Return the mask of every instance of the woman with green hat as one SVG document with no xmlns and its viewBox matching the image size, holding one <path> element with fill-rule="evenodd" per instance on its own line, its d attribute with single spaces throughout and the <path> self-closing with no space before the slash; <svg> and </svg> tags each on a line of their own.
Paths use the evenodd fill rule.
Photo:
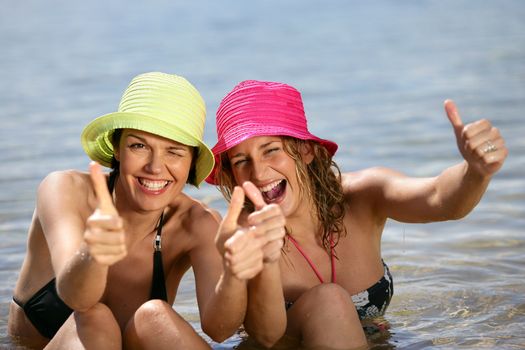
<svg viewBox="0 0 525 350">
<path fill-rule="evenodd" d="M 198 91 L 183 77 L 161 73 L 145 73 L 134 78 L 123 95 L 118 111 L 98 118 L 87 125 L 82 134 L 82 146 L 93 162 L 88 173 L 70 170 L 54 172 L 47 176 L 39 186 L 36 207 L 28 235 L 28 248 L 13 295 L 8 322 L 8 333 L 29 347 L 70 349 L 83 348 L 109 349 L 153 347 L 158 348 L 202 349 L 210 347 L 172 307 L 181 278 L 189 268 L 193 268 L 202 329 L 213 339 L 220 342 L 233 334 L 243 321 L 246 310 L 246 281 L 263 269 L 262 248 L 266 242 L 256 234 L 257 229 L 265 231 L 266 222 L 249 231 L 238 231 L 228 215 L 220 226 L 220 216 L 200 202 L 183 193 L 186 182 L 198 186 L 209 174 L 214 164 L 213 154 L 202 141 L 205 118 L 205 104 Z M 242 194 L 239 201 L 229 206 L 232 213 L 239 212 L 244 198 Z M 109 176 L 103 174 L 99 164 L 113 168 Z"/>
</svg>

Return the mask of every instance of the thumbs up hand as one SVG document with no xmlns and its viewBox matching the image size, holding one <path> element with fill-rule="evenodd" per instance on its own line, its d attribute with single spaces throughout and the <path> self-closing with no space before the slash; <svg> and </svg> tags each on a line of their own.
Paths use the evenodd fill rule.
<svg viewBox="0 0 525 350">
<path fill-rule="evenodd" d="M 223 262 L 225 269 L 239 279 L 244 280 L 250 279 L 257 275 L 263 268 L 263 253 L 262 248 L 266 242 L 265 237 L 259 233 L 257 227 L 242 227 L 238 224 L 239 218 L 243 208 L 245 195 L 242 187 L 236 186 L 233 192 L 228 210 L 220 225 L 216 238 L 216 242 L 217 248 L 223 257 Z"/>
<path fill-rule="evenodd" d="M 260 192 L 251 182 L 245 182 L 242 187 L 236 186 L 233 192 L 228 211 L 220 226 L 216 241 L 217 246 L 223 257 L 225 265 L 238 279 L 249 279 L 255 277 L 264 267 L 263 263 L 275 262 L 279 260 L 285 232 L 285 218 L 279 206 L 275 204 L 267 205 L 264 201 Z M 245 226 L 239 225 L 239 217 L 242 211 L 245 195 L 251 200 L 257 210 L 249 215 Z"/>
<path fill-rule="evenodd" d="M 285 235 L 285 226 L 286 220 L 279 205 L 275 204 L 266 204 L 258 188 L 252 182 L 244 182 L 243 187 L 244 191 L 255 207 L 256 211 L 252 213 L 248 216 L 248 224 L 257 227 L 266 238 L 267 242 L 263 248 L 264 263 L 268 263 L 277 262 L 281 255 L 281 249 L 284 243 L 283 239 Z"/>
<path fill-rule="evenodd" d="M 483 119 L 464 125 L 455 104 L 452 100 L 446 100 L 444 105 L 448 118 L 454 129 L 459 150 L 463 157 L 471 167 L 477 171 L 481 176 L 492 176 L 501 168 L 508 153 L 504 140 L 500 134 L 499 130 L 493 126 L 488 120 Z"/>
<path fill-rule="evenodd" d="M 123 259 L 127 254 L 127 250 L 126 246 L 122 220 L 113 204 L 113 201 L 108 189 L 106 179 L 98 163 L 92 162 L 90 165 L 90 175 L 97 200 L 97 207 L 93 214 L 87 219 L 86 228 L 84 235 L 84 240 L 86 243 L 91 257 L 100 264 L 109 266 Z"/>
</svg>

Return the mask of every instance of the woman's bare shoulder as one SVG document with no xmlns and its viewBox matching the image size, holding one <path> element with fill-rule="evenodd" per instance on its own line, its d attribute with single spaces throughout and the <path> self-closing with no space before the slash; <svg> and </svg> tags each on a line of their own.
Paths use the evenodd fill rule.
<svg viewBox="0 0 525 350">
<path fill-rule="evenodd" d="M 96 200 L 89 174 L 76 170 L 62 170 L 49 173 L 41 182 L 37 191 L 37 203 L 45 203 L 47 207 L 50 205 L 54 206 L 56 205 L 67 208 L 69 206 L 74 207 L 85 206 L 87 203 L 90 208 L 95 205 Z"/>
<path fill-rule="evenodd" d="M 170 204 L 170 210 L 175 218 L 179 220 L 187 233 L 196 236 L 203 234 L 208 236 L 211 231 L 214 235 L 217 232 L 218 226 L 221 220 L 220 214 L 215 210 L 211 208 L 205 203 L 186 194 L 182 193 Z"/>
<path fill-rule="evenodd" d="M 77 189 L 81 187 L 90 185 L 90 179 L 88 173 L 75 170 L 58 170 L 50 173 L 42 180 L 40 184 L 39 189 L 46 189 L 49 187 L 54 187 L 58 186 L 64 188 L 64 189 L 72 187 Z"/>
<path fill-rule="evenodd" d="M 347 194 L 356 194 L 381 188 L 389 178 L 403 176 L 402 174 L 390 168 L 377 166 L 356 171 L 343 173 L 341 180 L 343 191 Z"/>
</svg>

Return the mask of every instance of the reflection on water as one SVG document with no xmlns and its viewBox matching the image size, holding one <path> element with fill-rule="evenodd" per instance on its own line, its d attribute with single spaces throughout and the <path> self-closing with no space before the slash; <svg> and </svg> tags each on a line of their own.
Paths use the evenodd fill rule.
<svg viewBox="0 0 525 350">
<path fill-rule="evenodd" d="M 25 249 L 25 234 L 32 214 L 35 192 L 39 181 L 51 170 L 73 168 L 86 169 L 88 161 L 79 144 L 80 130 L 92 118 L 115 110 L 122 92 L 131 77 L 141 72 L 157 70 L 182 74 L 195 83 L 207 101 L 209 114 L 204 140 L 213 146 L 215 139 L 213 115 L 221 97 L 238 82 L 249 78 L 286 81 L 302 90 L 312 132 L 335 141 L 341 146 L 336 158 L 344 172 L 377 165 L 392 167 L 415 176 L 432 176 L 460 160 L 452 130 L 441 106 L 444 98 L 454 98 L 466 122 L 482 117 L 490 118 L 505 137 L 511 155 L 475 211 L 462 221 L 413 226 L 389 221 L 383 235 L 383 255 L 394 276 L 396 292 L 385 317 L 391 326 L 389 331 L 370 339 L 373 349 L 477 349 L 482 348 L 525 349 L 525 237 L 525 145 L 523 116 L 525 97 L 525 3 L 515 0 L 474 2 L 463 0 L 393 2 L 382 0 L 371 3 L 354 1 L 312 2 L 308 1 L 218 2 L 199 0 L 188 3 L 158 0 L 143 3 L 90 1 L 79 2 L 26 0 L 5 5 L 0 14 L 0 32 L 2 79 L 0 86 L 0 145 L 0 316 L 0 348 L 14 348 L 5 337 L 8 305 Z M 187 274 L 180 287 L 175 308 L 200 331 L 193 287 L 193 275 Z M 218 192 L 209 185 L 197 190 L 188 187 L 188 192 L 224 213 L 226 208 Z M 215 349 L 232 349 L 242 341 L 237 335 L 222 344 L 214 344 Z M 256 348 L 247 341 L 241 348 Z"/>
</svg>

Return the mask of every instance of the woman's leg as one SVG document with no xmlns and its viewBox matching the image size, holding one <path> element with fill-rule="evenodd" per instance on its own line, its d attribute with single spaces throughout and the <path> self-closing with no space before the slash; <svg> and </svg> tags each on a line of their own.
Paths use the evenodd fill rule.
<svg viewBox="0 0 525 350">
<path fill-rule="evenodd" d="M 68 319 L 53 338 L 48 344 L 45 349 L 106 349 L 110 350 L 122 349 L 122 341 L 120 328 L 110 309 L 106 305 L 99 303 L 88 310 L 84 312 L 75 311 Z"/>
<path fill-rule="evenodd" d="M 133 318 L 129 321 L 124 333 L 124 349 L 193 349 L 197 350 L 204 349 L 211 349 L 204 339 L 198 335 L 191 325 L 175 312 L 172 306 L 161 300 L 150 300 L 141 306 L 135 313 Z"/>
<path fill-rule="evenodd" d="M 29 320 L 26 316 L 22 308 L 11 300 L 8 321 L 8 333 L 11 337 L 13 342 L 29 348 L 33 348 L 42 349 L 49 341 L 49 339 L 42 336 Z"/>
<path fill-rule="evenodd" d="M 288 321 L 287 334 L 293 337 L 300 338 L 304 347 L 326 347 L 336 349 L 366 348 L 367 342 L 355 307 L 348 292 L 336 284 L 321 284 L 304 293 L 293 305 L 288 311 Z"/>
</svg>

